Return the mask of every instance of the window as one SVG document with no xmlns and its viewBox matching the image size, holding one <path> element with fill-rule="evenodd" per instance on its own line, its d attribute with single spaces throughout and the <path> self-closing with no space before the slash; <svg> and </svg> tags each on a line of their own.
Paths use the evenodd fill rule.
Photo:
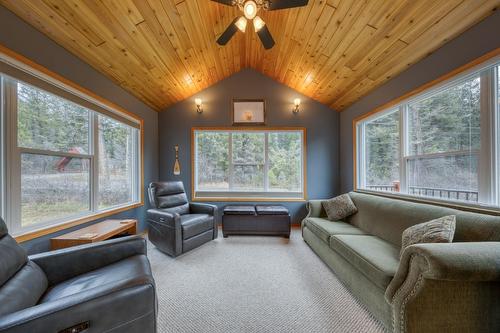
<svg viewBox="0 0 500 333">
<path fill-rule="evenodd" d="M 108 117 L 99 115 L 98 120 L 99 163 L 99 174 L 98 209 L 105 209 L 125 203 L 129 202 L 133 202 L 137 194 L 137 177 L 133 176 L 137 174 L 137 166 L 135 163 L 137 155 L 137 131 L 133 128 Z"/>
<path fill-rule="evenodd" d="M 21 202 L 20 212 L 21 228 L 24 228 L 62 218 L 68 216 L 90 211 L 90 167 L 89 142 L 90 114 L 89 110 L 23 83 L 12 81 L 10 87 L 17 92 L 17 138 L 16 151 L 11 168 L 17 170 L 21 169 L 21 184 L 20 188 Z M 20 166 L 16 165 L 19 160 Z"/>
<path fill-rule="evenodd" d="M 98 112 L 88 102 L 77 103 L 70 98 L 68 93 L 57 94 L 60 88 L 51 86 L 46 82 L 40 82 L 36 77 L 29 83 L 0 73 L 2 85 L 1 91 L 5 101 L 2 105 L 1 129 L 2 175 L 2 215 L 6 220 L 13 234 L 17 235 L 34 230 L 51 226 L 138 203 L 140 199 L 140 159 L 139 142 L 140 124 L 115 116 L 109 111 Z M 45 88 L 39 88 L 35 83 L 39 83 Z"/>
<path fill-rule="evenodd" d="M 397 190 L 399 182 L 399 121 L 400 113 L 398 109 L 391 110 L 385 114 L 370 121 L 365 124 L 364 142 L 365 156 L 364 160 L 366 172 L 366 179 L 364 177 L 365 187 L 369 189 L 390 191 Z"/>
<path fill-rule="evenodd" d="M 264 130 L 226 129 L 221 130 L 203 129 L 193 129 L 194 151 L 193 150 L 194 192 L 195 199 L 218 200 L 227 200 L 233 198 L 299 200 L 304 199 L 305 135 L 305 129 Z"/>
<path fill-rule="evenodd" d="M 479 155 L 481 143 L 480 116 L 480 79 L 478 74 L 474 76 L 431 95 L 408 104 L 408 143 L 409 147 L 407 155 L 408 192 L 412 194 L 437 196 L 442 195 L 459 200 L 477 202 L 478 198 L 479 164 Z"/>
<path fill-rule="evenodd" d="M 408 99 L 392 108 L 370 116 L 356 123 L 357 159 L 356 181 L 358 188 L 373 191 L 380 191 L 450 201 L 458 201 L 475 205 L 500 206 L 500 200 L 497 195 L 500 185 L 495 180 L 500 171 L 498 134 L 500 136 L 499 115 L 500 76 L 498 64 L 491 61 Z"/>
</svg>

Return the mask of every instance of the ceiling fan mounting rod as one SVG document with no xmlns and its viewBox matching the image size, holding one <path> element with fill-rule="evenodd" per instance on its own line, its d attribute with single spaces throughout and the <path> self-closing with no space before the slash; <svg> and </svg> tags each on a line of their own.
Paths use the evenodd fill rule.
<svg viewBox="0 0 500 333">
<path fill-rule="evenodd" d="M 262 8 L 266 10 L 269 8 L 269 2 L 271 1 L 265 0 L 253 0 L 253 1 L 257 6 L 258 9 Z M 233 0 L 233 6 L 237 6 L 240 10 L 243 10 L 244 6 L 244 5 L 248 0 Z"/>
<path fill-rule="evenodd" d="M 226 5 L 236 7 L 243 12 L 243 16 L 238 16 L 233 20 L 222 34 L 217 38 L 217 43 L 222 46 L 227 44 L 237 31 L 245 32 L 249 20 L 253 23 L 254 29 L 265 49 L 270 49 L 276 44 L 269 29 L 263 19 L 257 15 L 260 10 L 272 10 L 270 11 L 306 6 L 310 0 L 212 0 L 213 2 L 217 2 Z"/>
</svg>

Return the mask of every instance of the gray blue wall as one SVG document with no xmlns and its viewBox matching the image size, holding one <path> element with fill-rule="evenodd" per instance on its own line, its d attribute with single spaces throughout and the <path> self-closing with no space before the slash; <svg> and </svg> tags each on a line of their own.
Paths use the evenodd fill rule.
<svg viewBox="0 0 500 333">
<path fill-rule="evenodd" d="M 368 112 L 425 84 L 495 49 L 500 47 L 500 12 L 496 12 L 481 22 L 446 44 L 433 53 L 361 99 L 345 110 L 340 115 L 340 192 L 346 192 L 353 189 L 353 157 L 352 124 L 353 119 Z"/>
<path fill-rule="evenodd" d="M 191 163 L 190 159 L 191 137 L 191 128 L 199 126 L 231 126 L 231 99 L 236 98 L 266 99 L 266 110 L 267 126 L 301 126 L 307 128 L 307 184 L 308 198 L 326 198 L 331 197 L 338 193 L 339 167 L 338 157 L 339 151 L 339 114 L 335 111 L 251 69 L 246 69 L 226 79 L 188 99 L 164 110 L 159 116 L 160 160 L 160 180 L 182 180 L 187 190 L 191 196 Z M 299 222 L 306 212 L 304 203 L 284 203 L 289 209 L 295 223 Z M 182 172 L 179 177 L 172 174 L 174 159 L 174 147 L 177 143 L 180 148 L 180 161 Z M 302 99 L 301 110 L 298 114 L 292 114 L 293 100 L 298 97 Z M 196 97 L 202 98 L 204 111 L 202 114 L 197 114 L 194 101 Z M 223 206 L 228 203 L 215 203 L 219 206 Z"/>
<path fill-rule="evenodd" d="M 26 23 L 5 8 L 0 5 L 0 44 L 26 57 L 73 82 L 120 106 L 144 119 L 144 128 L 145 132 L 144 143 L 144 175 L 146 184 L 158 178 L 158 113 L 118 86 L 84 62 Z M 21 244 L 31 253 L 49 250 L 49 238 L 58 234 L 53 234 Z M 113 216 L 110 218 L 137 218 L 140 222 L 140 230 L 145 228 L 145 206 Z M 64 230 L 64 234 L 70 230 Z"/>
</svg>

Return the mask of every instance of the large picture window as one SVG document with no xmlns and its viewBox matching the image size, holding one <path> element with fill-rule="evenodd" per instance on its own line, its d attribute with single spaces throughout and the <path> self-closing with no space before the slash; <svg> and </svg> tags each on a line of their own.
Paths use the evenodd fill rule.
<svg viewBox="0 0 500 333">
<path fill-rule="evenodd" d="M 500 134 L 499 119 L 499 67 L 493 60 L 406 100 L 397 105 L 356 122 L 356 157 L 357 163 L 356 178 L 357 188 L 372 191 L 379 191 L 449 201 L 458 201 L 474 205 L 500 206 L 500 200 L 497 194 L 500 189 L 497 176 L 500 171 L 498 138 Z"/>
<path fill-rule="evenodd" d="M 270 130 L 244 129 L 193 129 L 193 163 L 194 195 L 195 199 L 218 200 L 239 199 L 243 198 L 254 199 L 267 199 L 300 200 L 304 199 L 305 139 L 305 129 L 274 129 Z"/>
<path fill-rule="evenodd" d="M 60 224 L 135 204 L 140 201 L 140 124 L 126 119 L 121 120 L 119 116 L 112 116 L 111 112 L 101 113 L 88 106 L 83 105 L 57 94 L 58 88 L 48 92 L 46 83 L 42 89 L 32 82 L 27 83 L 16 78 L 0 73 L 1 89 L 3 98 L 1 123 L 2 145 L 2 215 L 9 225 L 11 232 L 15 235 Z"/>
</svg>

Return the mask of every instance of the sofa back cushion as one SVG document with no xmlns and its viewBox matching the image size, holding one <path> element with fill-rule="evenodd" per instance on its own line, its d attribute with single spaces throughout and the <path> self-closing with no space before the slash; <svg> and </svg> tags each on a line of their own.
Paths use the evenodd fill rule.
<svg viewBox="0 0 500 333">
<path fill-rule="evenodd" d="M 8 234 L 8 230 L 6 224 L 2 218 L 0 216 L 0 238 L 1 238 L 6 235 Z"/>
<path fill-rule="evenodd" d="M 0 287 L 0 317 L 12 313 L 34 306 L 38 303 L 42 296 L 46 291 L 48 287 L 48 281 L 46 276 L 42 269 L 35 263 L 29 260 L 25 265 L 10 278 L 5 284 Z"/>
<path fill-rule="evenodd" d="M 150 202 L 151 206 L 158 209 L 163 209 L 171 213 L 177 213 L 181 215 L 189 213 L 189 205 L 187 196 L 185 192 L 183 183 L 180 181 L 171 181 L 169 182 L 154 182 L 150 184 L 148 189 Z"/>
<path fill-rule="evenodd" d="M 16 241 L 8 234 L 7 228 L 5 223 L 0 217 L 0 286 L 4 285 L 12 276 L 26 264 L 27 260 L 27 255 L 24 249 L 18 245 Z"/>
<path fill-rule="evenodd" d="M 47 279 L 44 273 L 36 264 L 29 262 L 25 251 L 8 233 L 7 227 L 4 221 L 0 217 L 0 316 L 10 313 L 35 305 L 47 287 Z"/>
<path fill-rule="evenodd" d="M 345 220 L 368 233 L 377 236 L 398 246 L 401 246 L 402 236 L 403 231 L 411 226 L 445 216 L 450 215 L 456 215 L 456 226 L 454 242 L 481 241 L 500 241 L 500 217 L 484 214 L 468 212 L 454 209 L 427 204 L 418 203 L 397 199 L 388 198 L 380 196 L 354 192 L 348 193 L 359 211 Z"/>
</svg>

